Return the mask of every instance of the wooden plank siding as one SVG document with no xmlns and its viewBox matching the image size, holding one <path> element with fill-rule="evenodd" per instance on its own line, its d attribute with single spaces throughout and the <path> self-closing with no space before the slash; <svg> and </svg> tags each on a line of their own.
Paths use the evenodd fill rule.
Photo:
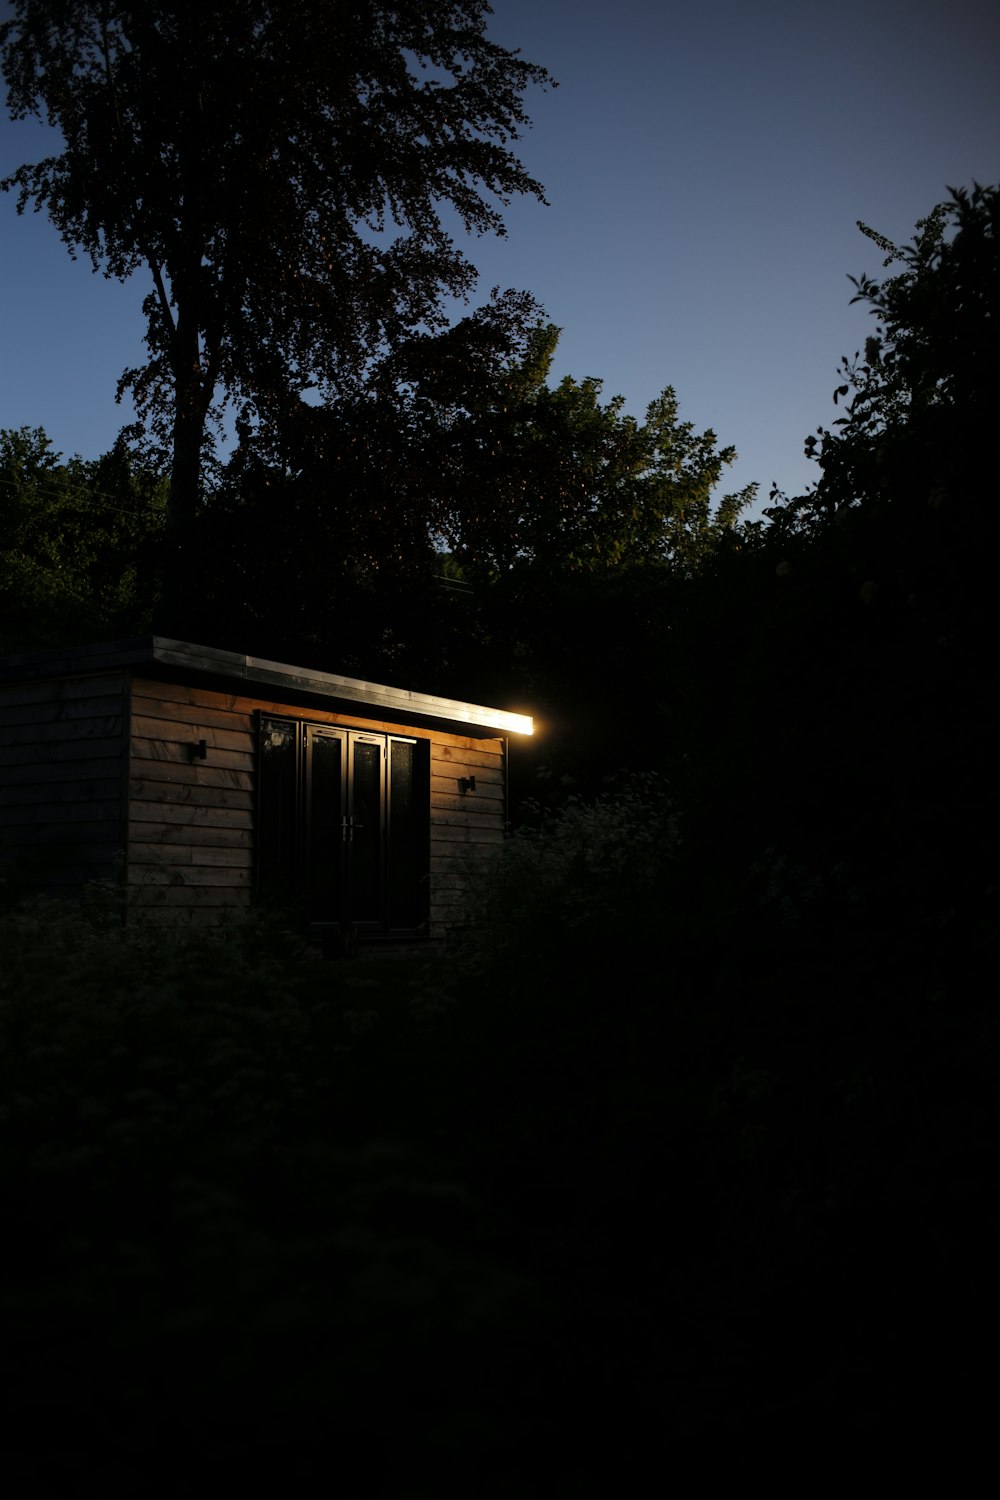
<svg viewBox="0 0 1000 1500">
<path fill-rule="evenodd" d="M 505 833 L 504 740 L 470 736 L 365 717 L 362 705 L 348 713 L 136 675 L 131 687 L 127 857 L 130 910 L 173 923 L 222 921 L 227 912 L 251 903 L 254 886 L 256 716 L 259 712 L 306 721 L 430 741 L 430 915 L 432 936 L 443 936 L 466 919 L 470 873 L 497 852 Z M 460 793 L 460 779 L 475 776 L 477 792 Z M 191 748 L 204 738 L 208 758 L 194 758 Z"/>
<path fill-rule="evenodd" d="M 61 895 L 77 895 L 88 880 L 116 878 L 124 848 L 123 786 L 126 770 L 127 681 L 125 672 L 121 669 L 39 682 L 17 682 L 0 685 L 0 859 L 16 887 Z"/>
<path fill-rule="evenodd" d="M 487 862 L 496 857 L 506 832 L 504 740 L 466 740 L 456 736 L 442 736 L 439 742 L 435 737 L 431 747 L 431 821 L 430 844 L 431 929 L 446 938 L 460 930 L 469 920 L 476 900 L 475 878 Z M 475 776 L 476 791 L 460 794 L 459 779 Z"/>
<path fill-rule="evenodd" d="M 143 678 L 134 676 L 131 691 L 127 866 L 130 914 L 180 925 L 222 922 L 226 913 L 248 907 L 253 891 L 254 749 L 253 708 L 231 696 Z M 197 759 L 191 751 L 203 738 L 208 745 L 208 759 Z"/>
</svg>

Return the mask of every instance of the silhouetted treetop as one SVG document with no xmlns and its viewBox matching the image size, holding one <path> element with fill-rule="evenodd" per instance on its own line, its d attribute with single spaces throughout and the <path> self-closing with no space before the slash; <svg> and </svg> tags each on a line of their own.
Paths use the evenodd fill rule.
<svg viewBox="0 0 1000 1500">
<path fill-rule="evenodd" d="M 58 154 L 19 168 L 2 185 L 50 216 L 72 253 L 82 252 L 108 276 L 124 279 L 144 266 L 152 281 L 146 301 L 148 361 L 122 377 L 142 413 L 172 452 L 171 522 L 180 539 L 194 515 L 206 427 L 220 395 L 231 398 L 245 427 L 310 397 L 325 398 L 356 386 L 373 359 L 420 328 L 445 326 L 447 298 L 467 298 L 477 276 L 453 234 L 503 233 L 502 209 L 514 194 L 543 195 L 512 149 L 529 123 L 523 97 L 530 86 L 550 83 L 546 71 L 491 41 L 485 32 L 491 8 L 482 0 L 281 0 L 13 0 L 13 17 L 0 27 L 0 45 L 11 117 L 39 116 L 61 131 L 65 145 Z"/>
<path fill-rule="evenodd" d="M 975 185 L 971 190 L 957 189 L 917 224 L 913 243 L 902 248 L 862 223 L 859 228 L 884 254 L 883 267 L 903 267 L 882 280 L 866 274 L 849 278 L 856 291 L 851 301 L 865 303 L 876 322 L 862 349 L 842 359 L 834 399 L 844 413 L 828 429 L 821 427 L 806 440 L 806 452 L 818 460 L 822 473 L 814 492 L 770 513 L 782 525 L 801 525 L 849 506 L 903 499 L 939 505 L 949 497 L 973 501 L 986 474 L 986 423 L 991 429 L 996 406 L 1000 360 L 1000 189 Z"/>
</svg>

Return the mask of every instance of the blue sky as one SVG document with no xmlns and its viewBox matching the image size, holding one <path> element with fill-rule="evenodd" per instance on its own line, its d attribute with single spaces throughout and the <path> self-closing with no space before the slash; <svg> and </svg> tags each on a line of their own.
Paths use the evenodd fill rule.
<svg viewBox="0 0 1000 1500">
<path fill-rule="evenodd" d="M 816 470 L 801 454 L 804 436 L 836 415 L 831 399 L 839 356 L 858 347 L 871 320 L 849 304 L 848 272 L 880 272 L 881 256 L 855 227 L 859 218 L 900 242 L 950 186 L 1000 182 L 1000 5 L 982 0 L 842 0 L 836 7 L 807 0 L 616 0 L 495 0 L 491 34 L 552 71 L 560 88 L 529 100 L 534 125 L 519 154 L 545 186 L 550 206 L 518 201 L 507 211 L 508 238 L 470 245 L 484 297 L 493 284 L 527 288 L 563 330 L 554 374 L 598 377 L 638 415 L 666 384 L 676 388 L 683 416 L 740 452 L 725 489 L 758 480 L 764 504 L 772 480 L 793 494 L 811 482 Z M 109 447 L 128 413 L 113 402 L 116 380 L 124 367 L 142 361 L 142 285 L 109 283 L 69 257 L 53 228 L 41 217 L 17 218 L 11 194 L 0 198 L 0 426 L 42 425 L 62 452 L 94 456 Z M 45 152 L 41 131 L 0 121 L 0 175 Z"/>
</svg>

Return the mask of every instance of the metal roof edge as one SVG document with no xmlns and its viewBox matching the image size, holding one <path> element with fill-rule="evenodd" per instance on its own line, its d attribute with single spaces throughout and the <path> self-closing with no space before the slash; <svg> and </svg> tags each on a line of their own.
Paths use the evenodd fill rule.
<svg viewBox="0 0 1000 1500">
<path fill-rule="evenodd" d="M 164 664 L 232 677 L 245 682 L 284 688 L 325 698 L 357 703 L 392 713 L 435 719 L 482 729 L 528 735 L 533 734 L 533 720 L 528 715 L 352 678 L 315 669 L 298 668 L 292 665 L 156 636 L 152 642 L 155 660 Z"/>
<path fill-rule="evenodd" d="M 170 666 L 242 682 L 276 687 L 331 700 L 353 702 L 391 714 L 442 721 L 481 730 L 527 735 L 533 734 L 533 719 L 527 715 L 282 663 L 163 636 L 149 636 L 12 654 L 0 658 L 0 681 L 22 681 L 31 677 L 57 677 L 129 667 Z"/>
</svg>

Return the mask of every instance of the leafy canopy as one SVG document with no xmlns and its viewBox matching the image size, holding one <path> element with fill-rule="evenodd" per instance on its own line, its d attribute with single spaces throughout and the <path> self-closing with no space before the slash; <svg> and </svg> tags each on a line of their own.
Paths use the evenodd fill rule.
<svg viewBox="0 0 1000 1500">
<path fill-rule="evenodd" d="M 902 248 L 860 222 L 858 227 L 884 253 L 883 267 L 902 266 L 883 281 L 866 274 L 850 278 L 856 292 L 851 301 L 866 303 L 876 323 L 862 350 L 842 359 L 834 399 L 845 414 L 806 440 L 806 452 L 820 464 L 821 477 L 814 491 L 768 513 L 784 528 L 807 529 L 818 519 L 863 504 L 880 504 L 897 498 L 938 506 L 951 496 L 974 497 L 985 474 L 986 450 L 982 438 L 993 426 L 1000 366 L 1000 188 L 974 185 L 972 190 L 957 189 L 917 224 L 913 243 Z"/>
<path fill-rule="evenodd" d="M 77 639 L 132 634 L 148 627 L 156 588 L 151 555 L 163 524 L 167 483 L 138 464 L 123 438 L 99 460 L 62 459 L 42 429 L 0 430 L 0 650 L 22 650 Z"/>
<path fill-rule="evenodd" d="M 453 239 L 453 226 L 474 234 L 503 233 L 502 209 L 513 194 L 543 195 L 511 149 L 528 124 L 522 96 L 549 75 L 486 37 L 486 0 L 59 0 L 12 0 L 13 17 L 0 27 L 0 46 L 11 117 L 41 116 L 63 133 L 63 152 L 15 171 L 2 185 L 18 191 L 18 208 L 45 209 L 73 254 L 82 252 L 108 276 L 123 279 L 144 267 L 152 283 L 146 301 L 148 362 L 123 376 L 141 412 L 172 451 L 171 518 L 176 528 L 194 515 L 207 421 L 220 394 L 232 399 L 245 429 L 310 398 L 327 398 L 356 388 L 374 358 L 420 328 L 444 326 L 447 298 L 467 298 L 477 274 Z"/>
<path fill-rule="evenodd" d="M 604 402 L 600 379 L 564 377 L 556 386 L 548 383 L 560 330 L 551 326 L 535 328 L 515 358 L 485 368 L 460 382 L 446 360 L 416 371 L 412 423 L 417 442 L 428 452 L 432 523 L 439 539 L 471 572 L 495 578 L 526 562 L 545 572 L 603 572 L 643 561 L 669 561 L 677 571 L 693 570 L 731 528 L 756 491 L 753 485 L 714 504 L 713 491 L 736 454 L 732 447 L 718 448 L 715 432 L 696 433 L 691 423 L 680 421 L 676 392 L 669 386 L 649 405 L 644 423 L 625 412 L 621 395 Z"/>
</svg>

